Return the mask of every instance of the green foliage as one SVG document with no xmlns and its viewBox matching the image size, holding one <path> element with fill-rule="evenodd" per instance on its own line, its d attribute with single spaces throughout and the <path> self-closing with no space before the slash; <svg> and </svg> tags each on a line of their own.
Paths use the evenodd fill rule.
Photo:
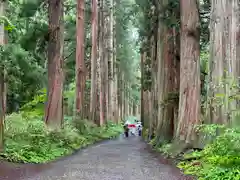
<svg viewBox="0 0 240 180">
<path fill-rule="evenodd" d="M 148 140 L 148 134 L 149 130 L 147 128 L 143 127 L 142 134 L 143 138 L 146 140 Z"/>
<path fill-rule="evenodd" d="M 178 31 L 180 28 L 180 19 L 178 19 L 178 15 L 176 14 L 176 10 L 178 10 L 180 5 L 179 6 L 179 1 L 171 0 L 166 3 L 168 4 L 163 5 L 162 10 L 161 8 L 160 19 L 166 26 L 170 27 L 174 27 L 177 28 Z"/>
<path fill-rule="evenodd" d="M 39 0 L 10 0 L 7 4 L 6 14 L 0 18 L 0 22 L 5 22 L 6 26 L 13 30 L 8 32 L 8 44 L 1 48 L 1 56 L 0 67 L 4 67 L 7 71 L 8 95 L 8 113 L 13 112 L 20 107 L 36 98 L 39 90 L 46 88 L 47 80 L 47 72 L 46 68 L 48 35 L 48 29 L 47 2 Z M 124 81 L 131 86 L 132 84 L 139 86 L 140 82 L 135 75 L 140 74 L 139 67 L 139 63 L 137 38 L 137 30 L 132 24 L 136 21 L 133 1 L 124 0 L 114 8 L 116 19 L 116 33 L 118 45 L 116 54 L 120 73 L 125 73 Z M 68 93 L 74 93 L 72 86 L 75 76 L 75 60 L 76 38 L 72 35 L 76 33 L 76 1 L 70 0 L 64 2 L 65 9 L 64 22 L 65 26 L 64 39 L 64 61 L 65 83 Z M 91 40 L 91 1 L 86 2 L 85 30 L 86 32 L 85 41 L 85 60 L 87 68 L 89 69 L 90 62 Z M 129 92 L 130 100 L 137 104 L 140 102 L 139 89 L 135 87 L 123 90 Z M 70 105 L 75 106 L 71 96 L 67 101 L 71 101 Z M 89 89 L 88 83 L 87 83 L 85 89 Z M 87 95 L 86 98 L 91 97 Z"/>
<path fill-rule="evenodd" d="M 171 157 L 170 148 L 171 150 L 172 144 L 164 144 L 159 147 L 154 148 L 159 152 L 161 152 L 164 156 L 168 157 Z"/>
<path fill-rule="evenodd" d="M 22 106 L 20 110 L 21 110 L 23 116 L 25 117 L 29 117 L 33 118 L 35 116 L 43 116 L 44 114 L 44 107 L 46 99 L 46 89 L 43 89 L 41 90 L 34 96 L 33 100 L 27 103 L 23 106 Z"/>
<path fill-rule="evenodd" d="M 152 139 L 151 140 L 149 143 L 149 146 L 150 144 L 152 148 L 157 152 L 159 152 L 163 155 L 167 157 L 172 157 L 171 148 L 172 148 L 172 144 L 167 143 L 163 143 L 159 144 L 158 142 L 158 138 L 157 136 Z"/>
<path fill-rule="evenodd" d="M 200 57 L 200 66 L 201 76 L 200 74 L 201 82 L 201 97 L 202 105 L 207 99 L 207 89 L 209 85 L 209 83 L 207 81 L 207 75 L 209 71 L 208 69 L 209 53 L 207 48 L 205 49 L 203 49 L 205 50 L 201 52 Z"/>
<path fill-rule="evenodd" d="M 199 179 L 210 180 L 223 180 L 227 179 L 232 180 L 236 180 L 240 178 L 240 128 L 233 129 L 235 128 L 227 128 L 223 126 L 211 125 L 206 125 L 197 129 L 200 131 L 209 132 L 207 133 L 216 139 L 206 146 L 203 151 L 199 152 L 194 151 L 194 152 L 185 156 L 185 161 L 178 163 L 178 167 L 184 170 L 184 173 L 187 174 L 196 175 Z M 216 136 L 216 129 L 223 131 L 219 136 Z"/>
<path fill-rule="evenodd" d="M 58 131 L 53 131 L 47 130 L 41 117 L 37 116 L 33 119 L 25 118 L 20 114 L 12 114 L 6 118 L 5 145 L 5 152 L 1 153 L 0 157 L 9 161 L 18 162 L 25 162 L 38 163 L 47 162 L 68 154 L 70 154 L 75 150 L 103 139 L 107 139 L 118 136 L 121 132 L 122 128 L 114 123 L 110 122 L 105 126 L 99 127 L 89 122 L 85 122 L 86 130 L 84 133 L 80 134 L 78 130 L 72 125 L 71 121 L 66 121 L 64 128 Z"/>
<path fill-rule="evenodd" d="M 11 0 L 7 2 L 6 14 L 0 18 L 0 21 L 6 25 L 9 31 L 7 35 L 8 39 L 8 43 L 0 48 L 0 67 L 6 71 L 8 108 L 8 114 L 20 109 L 19 114 L 12 114 L 7 116 L 5 136 L 6 151 L 0 155 L 1 157 L 10 161 L 27 162 L 45 162 L 70 153 L 74 150 L 98 140 L 115 136 L 122 130 L 115 124 L 110 122 L 101 128 L 83 119 L 73 123 L 71 113 L 64 117 L 66 123 L 63 130 L 56 131 L 52 131 L 45 129 L 43 118 L 46 99 L 47 73 L 47 56 L 48 30 L 47 2 L 39 0 Z M 137 38 L 137 30 L 134 26 L 136 12 L 134 12 L 133 1 L 125 0 L 117 5 L 115 10 L 116 22 L 117 50 L 117 64 L 120 73 L 124 73 L 124 81 L 129 87 L 124 89 L 130 96 L 128 99 L 138 104 L 140 100 L 140 81 L 139 60 Z M 76 1 L 70 0 L 64 1 L 65 9 L 64 56 L 64 70 L 65 78 L 64 101 L 67 105 L 67 108 L 73 111 L 75 102 L 75 85 L 74 81 L 75 75 L 75 55 L 76 39 L 73 35 L 76 31 Z M 88 68 L 90 63 L 91 37 L 90 33 L 91 25 L 91 4 L 90 1 L 86 3 L 86 19 L 85 28 L 86 32 L 85 45 L 85 61 Z M 86 81 L 86 91 L 85 102 L 89 102 L 90 81 Z"/>
<path fill-rule="evenodd" d="M 8 18 L 4 16 L 0 16 L 0 23 L 3 24 L 4 24 L 4 29 L 8 31 L 12 31 L 14 27 L 13 25 Z"/>
<path fill-rule="evenodd" d="M 121 89 L 123 91 L 129 96 L 129 100 L 135 104 L 139 104 L 140 100 L 140 72 L 139 59 L 140 59 L 138 51 L 139 47 L 139 43 L 137 43 L 139 37 L 138 36 L 137 27 L 135 26 L 137 14 L 136 7 L 134 1 L 124 0 L 120 2 L 122 3 L 117 3 L 115 8 L 116 22 L 116 40 L 118 45 L 116 47 L 117 65 L 120 78 L 123 74 L 124 76 L 122 80 L 119 84 L 120 86 L 124 84 L 128 85 Z"/>
</svg>

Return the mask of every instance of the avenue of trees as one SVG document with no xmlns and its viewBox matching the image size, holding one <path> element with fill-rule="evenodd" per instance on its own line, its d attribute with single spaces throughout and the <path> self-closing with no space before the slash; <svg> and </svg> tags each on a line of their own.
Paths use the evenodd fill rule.
<svg viewBox="0 0 240 180">
<path fill-rule="evenodd" d="M 137 43 L 137 29 L 133 25 L 131 12 L 134 1 L 125 0 L 120 3 L 112 0 L 91 1 L 77 0 L 53 0 L 49 1 L 31 0 L 11 0 L 7 1 L 1 0 L 0 5 L 1 20 L 0 33 L 1 53 L 0 75 L 0 157 L 11 161 L 30 162 L 44 162 L 69 153 L 76 149 L 99 140 L 116 136 L 122 131 L 120 121 L 126 117 L 140 114 L 140 65 Z"/>
<path fill-rule="evenodd" d="M 240 48 L 240 5 L 238 0 L 85 0 L 53 0 L 49 1 L 33 0 L 0 0 L 0 59 L 0 157 L 11 161 L 32 162 L 44 162 L 69 153 L 73 150 L 101 139 L 116 136 L 121 130 L 119 123 L 127 117 L 139 115 L 144 126 L 143 137 L 156 149 L 169 156 L 182 159 L 178 165 L 185 173 L 194 175 L 201 179 L 240 179 L 240 153 L 239 102 Z"/>
<path fill-rule="evenodd" d="M 186 171 L 185 173 L 196 175 L 201 179 L 240 179 L 239 145 L 240 141 L 239 126 L 239 104 L 240 50 L 240 5 L 238 0 L 180 0 L 176 1 L 168 0 L 150 0 L 148 1 L 136 1 L 139 13 L 141 18 L 138 24 L 140 25 L 141 49 L 142 84 L 141 101 L 141 118 L 145 126 L 145 138 L 152 141 L 149 143 L 158 150 L 172 157 L 181 157 L 184 152 L 183 161 L 178 166 Z"/>
</svg>

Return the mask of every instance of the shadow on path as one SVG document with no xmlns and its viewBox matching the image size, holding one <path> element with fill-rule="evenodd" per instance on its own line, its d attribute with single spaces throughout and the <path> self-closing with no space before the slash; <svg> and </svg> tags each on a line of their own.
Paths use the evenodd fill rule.
<svg viewBox="0 0 240 180">
<path fill-rule="evenodd" d="M 121 137 L 117 140 L 111 140 L 89 147 L 73 155 L 59 161 L 40 165 L 14 165 L 10 163 L 0 163 L 0 180 L 183 180 L 185 179 L 177 169 L 169 165 L 160 163 L 159 159 L 148 151 L 147 145 L 137 137 L 130 137 L 126 139 Z"/>
</svg>

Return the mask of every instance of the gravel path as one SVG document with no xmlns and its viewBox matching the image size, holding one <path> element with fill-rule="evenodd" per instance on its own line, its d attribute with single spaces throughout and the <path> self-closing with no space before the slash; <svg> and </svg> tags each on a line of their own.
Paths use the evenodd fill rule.
<svg viewBox="0 0 240 180">
<path fill-rule="evenodd" d="M 10 170 L 5 167 L 5 174 L 0 174 L 0 179 L 3 180 L 180 180 L 184 179 L 181 175 L 179 171 L 169 165 L 163 164 L 147 150 L 146 144 L 137 137 L 130 137 L 127 139 L 121 137 L 117 140 L 107 141 L 90 147 L 83 150 L 78 153 L 67 158 L 59 161 L 44 165 L 29 165 L 26 167 L 15 167 Z M 0 172 L 2 168 L 0 163 Z"/>
</svg>

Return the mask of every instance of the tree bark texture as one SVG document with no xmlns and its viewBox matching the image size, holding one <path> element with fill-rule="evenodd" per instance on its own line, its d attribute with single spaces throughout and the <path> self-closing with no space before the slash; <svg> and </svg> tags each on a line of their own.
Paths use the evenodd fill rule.
<svg viewBox="0 0 240 180">
<path fill-rule="evenodd" d="M 239 70 L 240 54 L 239 52 L 240 48 L 239 44 L 240 38 L 239 24 L 240 22 L 239 5 L 239 1 L 235 0 L 212 0 L 211 3 L 210 41 L 210 51 L 209 72 L 209 76 L 208 80 L 210 85 L 208 91 L 208 100 L 209 108 L 208 119 L 210 119 L 209 123 L 225 124 L 232 125 L 236 123 L 234 116 L 235 116 L 234 112 L 237 107 L 237 103 L 236 99 L 230 100 L 231 96 L 237 93 L 238 89 L 234 88 L 234 84 L 238 84 L 239 74 L 240 76 Z"/>
<path fill-rule="evenodd" d="M 97 80 L 97 43 L 98 37 L 97 39 L 98 29 L 97 31 L 98 23 L 98 11 L 97 6 L 98 0 L 92 0 L 92 40 L 91 59 L 91 91 L 90 110 L 90 117 L 93 122 L 95 122 L 96 118 L 96 111 L 98 103 L 97 102 Z"/>
<path fill-rule="evenodd" d="M 104 38 L 105 30 L 105 24 L 104 19 L 105 21 L 105 17 L 106 11 L 104 14 L 104 0 L 100 0 L 99 5 L 100 12 L 99 21 L 99 63 L 100 69 L 99 67 L 100 73 L 99 75 L 100 79 L 100 88 L 99 86 L 100 92 L 99 98 L 100 106 L 100 125 L 104 125 L 102 124 L 106 121 L 107 115 L 107 88 L 108 86 L 106 78 L 107 70 L 107 69 L 105 61 L 106 61 L 105 54 L 105 48 L 106 42 Z"/>
<path fill-rule="evenodd" d="M 48 98 L 45 111 L 45 121 L 48 126 L 54 128 L 61 128 L 63 121 L 63 83 L 64 79 L 63 74 L 63 45 L 64 41 L 63 34 L 63 0 L 53 0 L 49 1 L 49 5 L 48 9 L 49 15 L 49 35 L 48 58 Z"/>
<path fill-rule="evenodd" d="M 3 152 L 4 150 L 4 130 L 5 112 L 5 106 L 4 102 L 5 92 L 6 89 L 3 87 L 5 87 L 4 76 L 4 66 L 5 65 L 1 64 L 0 71 L 0 152 Z M 3 23 L 1 24 L 0 25 L 0 46 L 4 46 L 5 42 L 5 37 L 4 23 Z M 5 14 L 5 1 L 1 0 L 0 3 L 0 16 L 4 16 Z"/>
<path fill-rule="evenodd" d="M 179 109 L 179 119 L 176 134 L 176 140 L 183 143 L 188 144 L 193 144 L 196 138 L 196 134 L 194 130 L 194 126 L 200 124 L 200 61 L 200 47 L 199 42 L 200 38 L 199 27 L 199 19 L 198 4 L 196 0 L 180 0 L 181 24 L 181 51 L 180 74 L 180 80 Z"/>
<path fill-rule="evenodd" d="M 113 48 L 113 20 L 113 0 L 107 0 L 108 4 L 107 2 L 106 4 L 108 8 L 108 21 L 106 29 L 107 29 L 107 41 L 108 67 L 108 81 L 109 79 L 108 86 L 108 119 L 110 120 L 114 120 L 114 104 L 115 106 L 114 99 L 114 73 Z"/>
<path fill-rule="evenodd" d="M 77 2 L 76 31 L 76 44 L 77 42 L 76 49 L 76 67 L 75 71 L 76 79 L 76 115 L 74 115 L 78 118 L 84 118 L 84 95 L 86 79 L 86 68 L 84 58 L 84 47 L 85 49 L 84 42 L 84 9 L 85 1 L 83 0 L 78 0 Z"/>
<path fill-rule="evenodd" d="M 113 93 L 112 91 L 113 99 L 113 113 L 114 121 L 117 122 L 119 121 L 119 110 L 117 109 L 119 109 L 118 105 L 119 107 L 118 98 L 118 69 L 116 55 L 117 55 L 116 52 L 116 22 L 115 17 L 114 15 L 113 22 L 113 85 L 112 89 Z"/>
</svg>

